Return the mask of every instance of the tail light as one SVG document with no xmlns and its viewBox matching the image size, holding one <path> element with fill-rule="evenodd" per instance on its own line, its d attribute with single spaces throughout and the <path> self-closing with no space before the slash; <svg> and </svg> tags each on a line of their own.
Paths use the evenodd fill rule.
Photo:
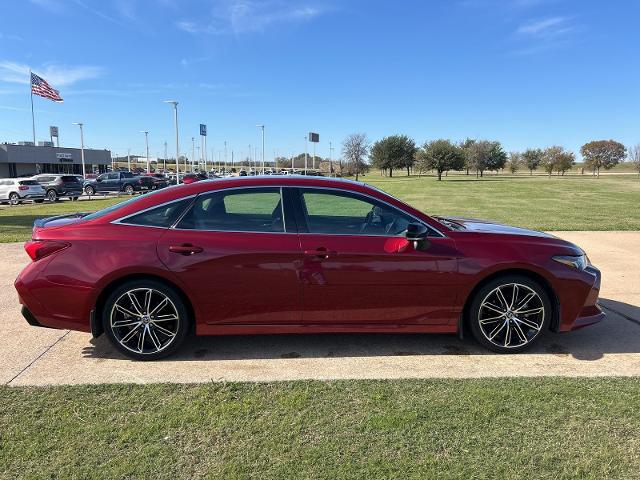
<svg viewBox="0 0 640 480">
<path fill-rule="evenodd" d="M 48 240 L 30 240 L 25 243 L 24 247 L 26 252 L 33 261 L 37 261 L 56 252 L 63 250 L 70 246 L 70 244 L 65 242 Z"/>
<path fill-rule="evenodd" d="M 29 190 L 29 186 L 20 185 L 18 188 L 18 190 L 22 191 Z"/>
</svg>

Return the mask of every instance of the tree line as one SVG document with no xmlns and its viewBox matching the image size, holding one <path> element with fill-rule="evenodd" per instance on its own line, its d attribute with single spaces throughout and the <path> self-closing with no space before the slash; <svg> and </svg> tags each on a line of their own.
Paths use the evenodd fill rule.
<svg viewBox="0 0 640 480">
<path fill-rule="evenodd" d="M 474 171 L 477 176 L 482 177 L 486 171 L 498 171 L 507 168 L 512 174 L 524 168 L 531 174 L 540 168 L 550 175 L 555 172 L 562 176 L 576 164 L 575 154 L 561 146 L 552 146 L 545 148 L 532 148 L 519 152 L 505 152 L 500 142 L 481 139 L 469 139 L 457 143 L 447 139 L 439 139 L 426 142 L 418 147 L 414 140 L 405 135 L 391 135 L 371 144 L 364 133 L 351 134 L 343 141 L 342 152 L 345 164 L 340 164 L 341 169 L 346 169 L 345 173 L 357 176 L 366 172 L 369 167 L 374 167 L 391 177 L 395 170 L 406 170 L 408 175 L 417 170 L 419 174 L 428 171 L 435 171 L 439 181 L 447 171 Z M 601 169 L 609 170 L 624 160 L 628 156 L 640 176 L 640 144 L 628 149 L 622 144 L 614 140 L 597 140 L 588 142 L 581 147 L 580 152 L 584 161 L 584 167 L 599 176 Z"/>
</svg>

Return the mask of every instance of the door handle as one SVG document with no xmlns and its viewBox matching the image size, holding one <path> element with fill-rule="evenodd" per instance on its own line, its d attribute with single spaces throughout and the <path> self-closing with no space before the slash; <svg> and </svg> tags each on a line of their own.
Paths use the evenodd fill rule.
<svg viewBox="0 0 640 480">
<path fill-rule="evenodd" d="M 182 245 L 173 245 L 169 246 L 169 251 L 172 253 L 176 253 L 181 254 L 187 256 L 202 252 L 204 248 L 188 244 L 184 244 Z"/>
<path fill-rule="evenodd" d="M 310 256 L 325 259 L 329 258 L 329 257 L 338 255 L 338 251 L 328 250 L 324 247 L 320 247 L 314 250 L 305 250 L 304 252 L 305 256 Z"/>
</svg>

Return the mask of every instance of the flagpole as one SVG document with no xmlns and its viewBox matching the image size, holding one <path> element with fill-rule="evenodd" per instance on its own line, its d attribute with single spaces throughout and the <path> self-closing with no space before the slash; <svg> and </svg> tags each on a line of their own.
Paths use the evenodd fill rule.
<svg viewBox="0 0 640 480">
<path fill-rule="evenodd" d="M 35 124 L 34 111 L 33 99 L 32 82 L 32 74 L 30 69 L 29 74 L 30 81 L 29 79 L 30 91 L 31 105 L 32 121 L 32 125 L 33 139 L 34 147 L 36 144 Z"/>
</svg>

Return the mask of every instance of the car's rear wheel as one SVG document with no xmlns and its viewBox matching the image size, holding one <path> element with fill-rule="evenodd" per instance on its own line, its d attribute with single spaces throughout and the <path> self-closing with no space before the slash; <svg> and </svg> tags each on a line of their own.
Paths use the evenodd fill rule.
<svg viewBox="0 0 640 480">
<path fill-rule="evenodd" d="M 134 189 L 132 185 L 126 185 L 124 189 L 124 191 L 127 195 L 131 195 L 134 193 Z"/>
<path fill-rule="evenodd" d="M 47 198 L 50 202 L 54 202 L 58 200 L 58 196 L 56 191 L 54 190 L 49 190 L 47 193 Z"/>
<path fill-rule="evenodd" d="M 95 190 L 94 187 L 90 186 L 86 186 L 84 190 L 86 194 L 87 195 L 91 196 L 95 194 Z"/>
<path fill-rule="evenodd" d="M 477 341 L 490 350 L 501 353 L 513 353 L 525 350 L 532 346 L 548 328 L 552 313 L 551 303 L 548 295 L 544 288 L 537 282 L 525 276 L 517 275 L 508 275 L 491 280 L 478 290 L 469 309 L 471 330 Z"/>
<path fill-rule="evenodd" d="M 18 205 L 20 202 L 20 198 L 18 194 L 16 193 L 11 193 L 9 196 L 9 204 L 12 205 Z"/>
<path fill-rule="evenodd" d="M 102 311 L 102 321 L 104 330 L 111 343 L 121 352 L 131 358 L 139 360 L 152 360 L 161 358 L 171 354 L 180 346 L 187 334 L 189 321 L 188 312 L 182 299 L 174 289 L 157 280 L 138 280 L 127 282 L 114 290 L 109 296 Z"/>
</svg>

